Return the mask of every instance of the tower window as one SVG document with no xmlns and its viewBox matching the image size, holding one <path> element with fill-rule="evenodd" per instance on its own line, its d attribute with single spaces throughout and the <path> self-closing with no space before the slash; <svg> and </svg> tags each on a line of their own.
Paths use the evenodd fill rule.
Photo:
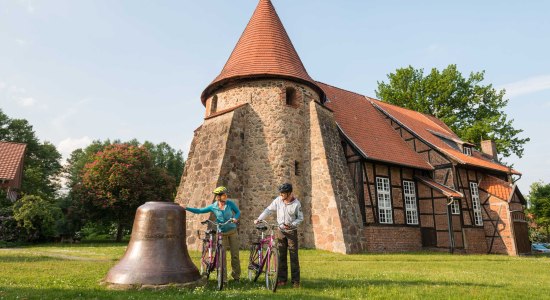
<svg viewBox="0 0 550 300">
<path fill-rule="evenodd" d="M 300 176 L 301 175 L 301 171 L 299 162 L 297 161 L 296 160 L 294 164 L 295 166 L 295 174 L 296 176 Z"/>
<path fill-rule="evenodd" d="M 293 106 L 297 106 L 296 91 L 294 88 L 290 88 L 290 87 L 286 89 L 286 105 Z"/>
<path fill-rule="evenodd" d="M 216 112 L 217 110 L 217 105 L 218 99 L 217 95 L 216 95 L 212 97 L 210 107 L 210 114 L 212 114 Z"/>
</svg>

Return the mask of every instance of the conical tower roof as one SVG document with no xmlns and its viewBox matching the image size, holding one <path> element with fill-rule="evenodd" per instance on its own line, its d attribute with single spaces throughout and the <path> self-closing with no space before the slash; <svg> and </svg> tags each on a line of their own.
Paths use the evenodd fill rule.
<svg viewBox="0 0 550 300">
<path fill-rule="evenodd" d="M 307 72 L 270 0 L 260 0 L 256 9 L 233 51 L 220 74 L 214 80 L 203 92 L 201 97 L 203 104 L 214 90 L 231 81 L 246 78 L 288 78 L 310 85 L 322 94 L 321 90 Z"/>
</svg>

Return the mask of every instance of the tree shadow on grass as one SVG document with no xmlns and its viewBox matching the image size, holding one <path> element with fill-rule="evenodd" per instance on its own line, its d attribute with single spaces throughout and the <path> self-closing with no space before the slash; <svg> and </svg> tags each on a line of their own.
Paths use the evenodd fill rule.
<svg viewBox="0 0 550 300">
<path fill-rule="evenodd" d="M 341 289 L 354 288 L 360 289 L 369 286 L 377 287 L 376 286 L 430 286 L 457 287 L 472 287 L 495 288 L 503 287 L 503 285 L 497 284 L 482 284 L 469 282 L 455 281 L 446 281 L 424 280 L 383 280 L 366 278 L 364 279 L 325 279 L 309 280 L 304 284 L 302 286 L 309 289 L 316 289 L 339 288 Z"/>
<path fill-rule="evenodd" d="M 0 256 L 0 263 L 16 263 L 35 262 L 56 261 L 62 261 L 65 259 L 55 257 L 47 256 Z"/>
<path fill-rule="evenodd" d="M 132 290 L 124 291 L 101 289 L 89 289 L 79 288 L 71 289 L 49 288 L 0 287 L 0 298 L 5 299 L 19 298 L 30 299 L 183 299 L 278 299 L 309 299 L 330 300 L 337 299 L 334 297 L 326 297 L 318 294 L 313 294 L 309 291 L 305 289 L 297 290 L 278 291 L 274 293 L 270 291 L 260 289 L 248 288 L 245 285 L 220 291 L 210 288 L 185 289 L 181 288 L 169 288 L 161 290 Z"/>
</svg>

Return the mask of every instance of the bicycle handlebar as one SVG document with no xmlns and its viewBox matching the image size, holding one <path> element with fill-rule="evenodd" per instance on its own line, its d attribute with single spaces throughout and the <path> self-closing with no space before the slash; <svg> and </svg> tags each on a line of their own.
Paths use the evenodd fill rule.
<svg viewBox="0 0 550 300">
<path fill-rule="evenodd" d="M 229 220 L 223 223 L 220 223 L 212 221 L 208 219 L 206 220 L 201 222 L 201 224 L 205 225 L 209 223 L 210 223 L 216 226 L 222 226 L 233 222 L 233 219 L 229 219 Z"/>
</svg>

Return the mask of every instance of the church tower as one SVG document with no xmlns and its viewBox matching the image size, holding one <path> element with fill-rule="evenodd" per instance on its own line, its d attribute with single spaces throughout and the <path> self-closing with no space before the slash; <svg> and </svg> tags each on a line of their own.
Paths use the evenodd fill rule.
<svg viewBox="0 0 550 300">
<path fill-rule="evenodd" d="M 200 97 L 206 109 L 203 124 L 196 130 L 175 201 L 191 207 L 203 207 L 213 202 L 212 190 L 221 184 L 229 188 L 229 198 L 235 200 L 242 213 L 239 228 L 241 247 L 246 247 L 250 239 L 258 234 L 252 222 L 278 194 L 277 188 L 281 183 L 288 182 L 293 183 L 295 196 L 301 201 L 305 219 L 299 230 L 301 247 L 317 248 L 342 253 L 358 252 L 364 250 L 362 227 L 358 201 L 342 148 L 339 132 L 331 110 L 324 106 L 325 98 L 324 92 L 306 71 L 270 0 L 260 0 L 253 15 L 220 74 L 206 88 Z M 187 241 L 191 250 L 200 249 L 196 231 L 205 229 L 199 222 L 207 217 L 187 213 Z"/>
</svg>

